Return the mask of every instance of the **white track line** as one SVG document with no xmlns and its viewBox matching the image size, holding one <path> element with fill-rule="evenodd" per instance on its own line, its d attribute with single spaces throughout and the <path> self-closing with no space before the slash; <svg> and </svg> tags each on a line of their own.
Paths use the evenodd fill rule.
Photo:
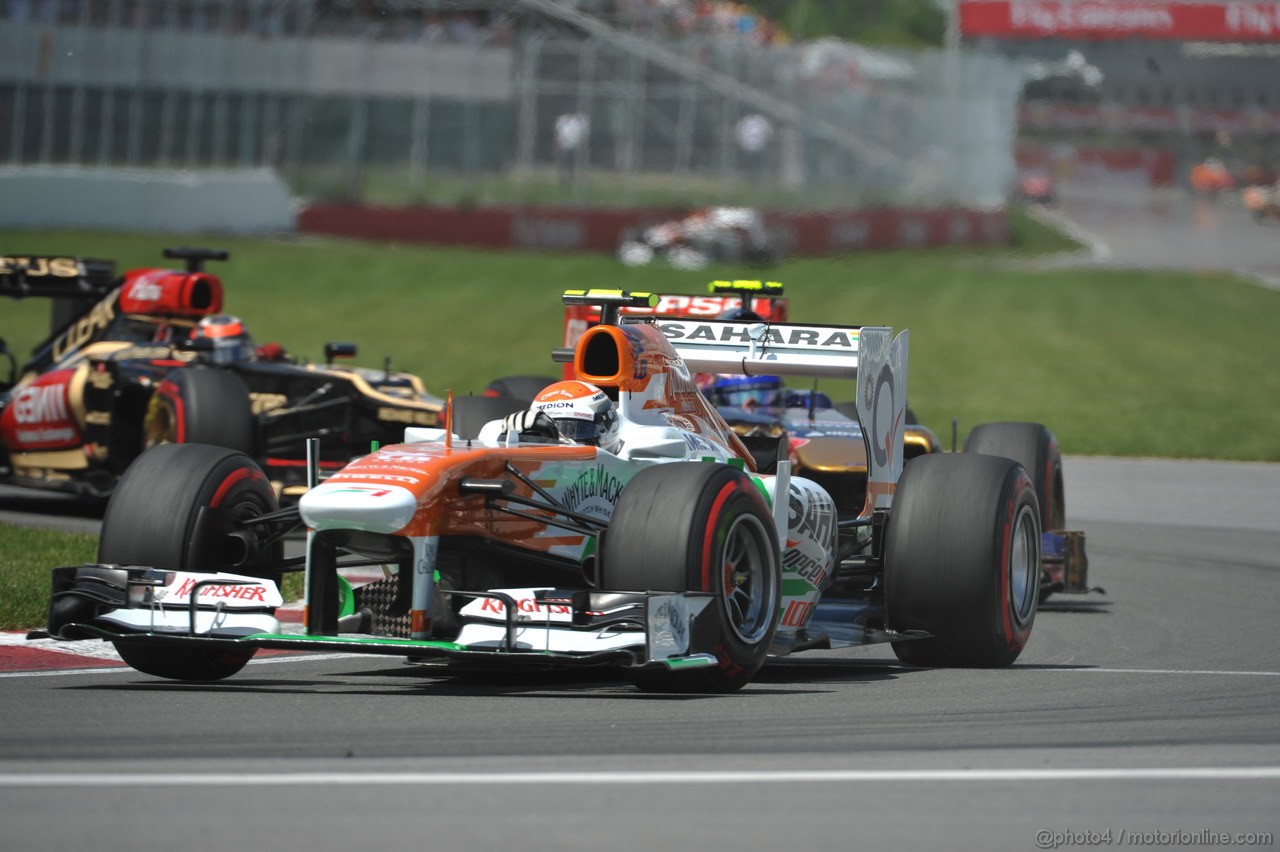
<svg viewBox="0 0 1280 852">
<path fill-rule="evenodd" d="M 1280 290 L 1280 272 L 1275 272 L 1244 269 L 1236 269 L 1236 274 L 1249 279 L 1262 286 L 1268 289 L 1276 290 Z"/>
<path fill-rule="evenodd" d="M 1046 208 L 1042 205 L 1028 205 L 1026 211 L 1029 216 L 1048 226 L 1060 229 L 1073 239 L 1084 245 L 1095 262 L 1104 262 L 1111 258 L 1113 251 L 1102 237 L 1086 229 L 1060 212 Z"/>
<path fill-rule="evenodd" d="M 945 782 L 1118 781 L 1148 780 L 1165 781 L 1280 780 L 1280 766 L 1247 767 L 1089 768 L 1031 769 L 817 770 L 752 771 L 520 772 L 296 772 L 260 773 L 8 773 L 0 774 L 0 787 L 68 787 L 235 786 L 239 787 L 356 784 L 441 786 L 468 785 L 587 785 L 752 784 L 788 782 L 821 783 L 844 782 Z"/>
<path fill-rule="evenodd" d="M 1091 668 L 1083 667 L 1078 669 L 1073 669 L 1069 671 L 1087 673 L 1144 674 L 1193 675 L 1247 676 L 1280 677 L 1280 672 L 1270 671 L 1214 670 L 1141 669 L 1105 668 Z"/>
</svg>

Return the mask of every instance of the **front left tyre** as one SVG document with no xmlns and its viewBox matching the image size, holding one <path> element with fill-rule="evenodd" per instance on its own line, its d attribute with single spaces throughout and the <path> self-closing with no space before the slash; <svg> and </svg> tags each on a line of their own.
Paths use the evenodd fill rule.
<svg viewBox="0 0 1280 852">
<path fill-rule="evenodd" d="M 600 558 L 603 588 L 620 591 L 709 593 L 714 598 L 699 616 L 716 634 L 709 640 L 718 662 L 714 667 L 680 671 L 657 668 L 634 670 L 631 680 L 643 690 L 661 692 L 730 692 L 744 687 L 764 664 L 776 627 L 781 585 L 780 551 L 772 516 L 762 495 L 745 473 L 729 465 L 697 462 L 661 464 L 644 469 L 632 478 L 618 500 L 609 529 L 603 534 Z"/>
</svg>

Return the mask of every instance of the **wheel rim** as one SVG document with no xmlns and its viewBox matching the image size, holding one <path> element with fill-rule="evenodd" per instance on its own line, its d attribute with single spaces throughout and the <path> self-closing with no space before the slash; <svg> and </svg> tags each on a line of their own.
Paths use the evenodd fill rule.
<svg viewBox="0 0 1280 852">
<path fill-rule="evenodd" d="M 259 576 L 264 557 L 270 557 L 271 547 L 269 530 L 261 526 L 246 526 L 245 522 L 272 511 L 270 504 L 265 504 L 259 495 L 249 492 L 240 494 L 234 501 L 224 507 L 226 511 L 226 524 L 213 539 L 212 553 L 217 561 L 219 570 L 226 569 L 249 572 Z"/>
<path fill-rule="evenodd" d="M 143 449 L 148 449 L 162 444 L 176 443 L 176 425 L 170 408 L 154 394 L 148 404 L 144 425 L 144 434 Z"/>
<path fill-rule="evenodd" d="M 761 522 L 752 515 L 744 515 L 735 519 L 726 534 L 723 552 L 723 575 L 722 598 L 727 623 L 740 640 L 749 643 L 758 642 L 768 631 L 774 614 L 776 594 L 776 573 L 773 569 L 768 536 Z"/>
<path fill-rule="evenodd" d="M 1008 568 L 1010 596 L 1009 603 L 1012 615 L 1019 625 L 1027 624 L 1033 614 L 1039 586 L 1038 548 L 1036 544 L 1036 526 L 1034 514 L 1029 506 L 1023 505 L 1014 524 Z"/>
</svg>

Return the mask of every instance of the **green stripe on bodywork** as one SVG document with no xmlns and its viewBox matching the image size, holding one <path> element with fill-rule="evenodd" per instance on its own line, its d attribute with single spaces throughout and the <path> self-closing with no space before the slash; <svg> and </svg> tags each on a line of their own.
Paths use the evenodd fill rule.
<svg viewBox="0 0 1280 852">
<path fill-rule="evenodd" d="M 301 644 L 318 641 L 354 645 L 402 646 L 408 648 L 433 649 L 451 651 L 467 650 L 467 646 L 451 642 L 403 639 L 390 637 L 325 636 L 301 634 L 282 634 L 262 633 L 246 637 L 246 640 L 295 642 Z"/>
<path fill-rule="evenodd" d="M 339 618 L 354 614 L 355 610 L 355 605 L 353 589 L 349 581 L 341 575 L 337 575 L 338 585 L 339 609 Z"/>
<path fill-rule="evenodd" d="M 807 580 L 799 579 L 784 579 L 781 585 L 781 597 L 796 597 L 808 595 L 814 591 L 815 587 L 812 583 Z"/>
<path fill-rule="evenodd" d="M 678 670 L 710 667 L 716 665 L 715 659 L 697 658 L 670 658 L 662 661 L 669 670 Z"/>
<path fill-rule="evenodd" d="M 762 478 L 756 476 L 752 476 L 751 479 L 764 498 L 767 506 L 769 506 L 771 510 L 773 506 L 773 499 Z"/>
</svg>

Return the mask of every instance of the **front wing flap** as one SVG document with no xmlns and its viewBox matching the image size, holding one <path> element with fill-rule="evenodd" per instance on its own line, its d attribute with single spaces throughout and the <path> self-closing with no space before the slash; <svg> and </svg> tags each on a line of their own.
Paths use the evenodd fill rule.
<svg viewBox="0 0 1280 852">
<path fill-rule="evenodd" d="M 488 618 L 466 618 L 455 640 L 422 640 L 358 633 L 326 635 L 283 632 L 275 616 L 279 593 L 269 606 L 255 605 L 271 581 L 227 575 L 204 575 L 193 581 L 143 566 L 88 565 L 55 569 L 48 633 L 55 639 L 97 638 L 115 643 L 188 648 L 262 648 L 372 654 L 465 661 L 478 665 L 558 667 L 611 665 L 633 668 L 690 668 L 716 666 L 715 646 L 722 631 L 720 607 L 709 605 L 714 598 L 709 594 L 641 592 L 631 593 L 560 592 L 555 590 L 499 590 L 449 593 L 501 603 Z M 155 592 L 186 583 L 188 596 L 166 604 Z M 535 606 L 522 606 L 524 594 L 537 593 Z M 603 601 L 614 604 L 610 612 L 592 609 Z M 203 592 L 219 596 L 215 603 L 201 599 Z"/>
</svg>

